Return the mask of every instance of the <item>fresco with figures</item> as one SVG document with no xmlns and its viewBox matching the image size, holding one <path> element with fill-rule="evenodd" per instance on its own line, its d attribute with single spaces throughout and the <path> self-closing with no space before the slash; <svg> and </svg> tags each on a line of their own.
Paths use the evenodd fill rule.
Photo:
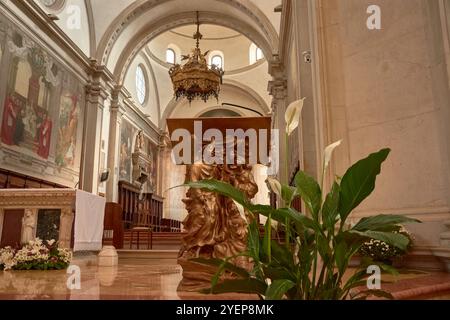
<svg viewBox="0 0 450 320">
<path fill-rule="evenodd" d="M 27 157 L 32 165 L 36 162 L 55 168 L 55 174 L 64 170 L 68 170 L 73 174 L 79 173 L 82 129 L 82 114 L 84 107 L 84 86 L 79 79 L 29 36 L 13 27 L 11 23 L 4 17 L 0 15 L 0 55 L 1 67 L 0 96 L 2 103 L 0 114 L 0 137 L 1 147 L 4 151 L 12 154 Z"/>
<path fill-rule="evenodd" d="M 135 137 L 137 133 L 137 130 L 132 124 L 125 120 L 123 120 L 121 124 L 121 129 L 120 152 L 120 157 L 119 174 L 120 180 L 125 180 L 123 181 L 131 182 L 132 178 L 132 162 L 133 144 Z"/>
<path fill-rule="evenodd" d="M 158 156 L 158 146 L 150 140 L 151 139 L 146 138 L 146 148 L 147 148 L 146 152 L 149 156 L 151 158 L 151 162 L 148 169 L 149 175 L 148 185 L 150 189 L 154 192 L 157 192 L 157 186 Z"/>
</svg>

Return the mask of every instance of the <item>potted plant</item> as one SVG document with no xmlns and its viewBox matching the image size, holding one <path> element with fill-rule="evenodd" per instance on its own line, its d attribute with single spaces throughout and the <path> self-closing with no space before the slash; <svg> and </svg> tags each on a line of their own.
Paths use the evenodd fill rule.
<svg viewBox="0 0 450 320">
<path fill-rule="evenodd" d="M 217 267 L 217 272 L 211 282 L 211 288 L 203 292 L 215 294 L 222 293 L 253 293 L 264 299 L 298 299 L 305 300 L 363 298 L 373 295 L 391 297 L 388 293 L 381 290 L 371 290 L 359 291 L 354 297 L 350 294 L 352 289 L 364 286 L 368 265 L 377 265 L 386 272 L 396 273 L 395 269 L 379 261 L 366 259 L 350 277 L 343 278 L 348 273 L 349 262 L 368 240 L 379 240 L 401 250 L 407 250 L 410 243 L 409 237 L 397 232 L 399 224 L 419 222 L 402 215 L 381 215 L 364 218 L 350 228 L 346 228 L 348 218 L 351 212 L 372 193 L 375 187 L 376 178 L 381 170 L 381 166 L 390 153 L 389 149 L 380 150 L 359 161 L 349 168 L 342 178 L 335 180 L 329 193 L 324 193 L 323 182 L 333 151 L 341 142 L 336 142 L 325 149 L 321 184 L 304 172 L 299 172 L 295 178 L 295 187 L 285 185 L 274 179 L 269 179 L 270 188 L 281 197 L 285 206 L 277 209 L 267 205 L 252 204 L 241 191 L 226 183 L 215 180 L 206 180 L 188 183 L 184 185 L 193 188 L 199 188 L 218 193 L 231 198 L 242 212 L 246 211 L 249 218 L 247 251 L 239 255 L 247 257 L 252 263 L 251 271 L 238 267 L 233 263 L 237 257 L 230 257 L 224 260 L 214 259 L 193 259 L 198 263 Z M 298 125 L 303 103 L 303 99 L 290 105 L 286 113 L 286 138 L 290 135 Z M 287 239 L 284 243 L 272 239 L 272 221 L 277 221 L 285 230 Z M 296 196 L 301 196 L 308 210 L 307 214 L 296 211 L 290 204 Z M 255 218 L 258 213 L 267 217 L 264 235 L 262 239 Z M 286 163 L 289 154 L 286 150 Z"/>
</svg>

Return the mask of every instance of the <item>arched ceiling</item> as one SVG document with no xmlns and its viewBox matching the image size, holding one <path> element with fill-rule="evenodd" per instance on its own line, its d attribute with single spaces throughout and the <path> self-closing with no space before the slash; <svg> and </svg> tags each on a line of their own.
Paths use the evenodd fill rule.
<svg viewBox="0 0 450 320">
<path fill-rule="evenodd" d="M 143 5 L 148 0 L 93 0 L 95 1 L 90 0 L 93 14 L 95 18 L 95 34 L 98 44 L 107 31 L 117 19 L 115 18 L 122 16 L 123 13 L 130 12 L 133 8 L 137 8 Z M 281 4 L 281 0 L 245 0 L 235 2 L 241 2 L 243 6 L 247 6 L 247 2 L 251 3 L 263 13 L 271 23 L 274 29 L 278 32 L 280 24 L 280 15 L 274 12 L 274 8 L 280 4 Z M 188 0 L 190 1 L 185 1 L 191 9 L 196 8 L 196 10 L 205 11 L 204 2 L 203 3 L 196 0 Z M 156 2 L 163 3 L 169 3 L 172 7 L 178 5 L 174 3 L 170 4 L 171 0 L 162 0 Z M 214 3 L 214 0 L 210 0 L 206 2 Z"/>
<path fill-rule="evenodd" d="M 141 49 L 152 39 L 163 32 L 186 25 L 193 24 L 196 19 L 195 11 L 200 10 L 200 22 L 224 26 L 241 33 L 254 42 L 264 51 L 266 57 L 270 57 L 278 51 L 278 35 L 275 28 L 265 14 L 250 0 L 194 0 L 190 1 L 180 0 L 147 0 L 145 1 L 136 1 L 121 13 L 108 28 L 100 41 L 97 51 L 97 59 L 107 66 L 114 74 L 118 83 L 122 84 L 124 75 L 128 66 Z"/>
<path fill-rule="evenodd" d="M 232 30 L 230 34 L 240 33 L 259 46 L 268 60 L 278 51 L 278 33 L 280 25 L 280 15 L 274 12 L 274 8 L 280 4 L 282 0 L 136 0 L 65 0 L 66 7 L 57 12 L 43 6 L 40 0 L 32 0 L 49 13 L 56 14 L 62 22 L 67 9 L 75 6 L 85 8 L 85 13 L 81 20 L 87 21 L 83 30 L 75 32 L 61 22 L 59 27 L 76 43 L 86 43 L 83 50 L 86 54 L 108 68 L 114 75 L 118 84 L 122 84 L 124 75 L 131 61 L 152 38 L 166 31 L 195 23 L 195 11 L 201 11 L 201 22 L 227 27 Z M 211 32 L 217 34 L 220 32 Z"/>
</svg>

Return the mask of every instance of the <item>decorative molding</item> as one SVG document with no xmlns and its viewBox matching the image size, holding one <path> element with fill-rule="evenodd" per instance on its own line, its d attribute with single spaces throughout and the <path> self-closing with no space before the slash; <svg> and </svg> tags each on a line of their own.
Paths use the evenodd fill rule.
<svg viewBox="0 0 450 320">
<path fill-rule="evenodd" d="M 148 69 L 149 69 L 153 87 L 155 94 L 156 92 L 156 98 L 155 96 L 157 106 L 158 116 L 157 123 L 153 123 L 157 126 L 159 126 L 159 120 L 161 117 L 161 109 L 159 92 L 158 83 L 155 75 L 154 70 L 149 57 L 148 54 L 147 47 L 145 51 L 146 52 L 141 52 L 141 55 L 147 64 Z M 150 120 L 146 118 L 145 120 L 151 121 Z"/>
<path fill-rule="evenodd" d="M 281 22 L 279 40 L 279 56 L 281 61 L 286 61 L 289 50 L 288 49 L 291 44 L 290 40 L 293 30 L 291 25 L 293 16 L 292 3 L 293 0 L 282 0 L 282 5 Z"/>
<path fill-rule="evenodd" d="M 376 215 L 381 214 L 385 214 L 389 215 L 396 214 L 410 216 L 419 219 L 423 221 L 441 221 L 450 219 L 450 207 L 427 207 L 407 208 L 389 209 L 385 209 L 365 211 L 357 211 L 351 214 L 350 219 L 356 220 L 362 218 Z"/>
<path fill-rule="evenodd" d="M 0 207 L 3 209 L 15 209 L 32 208 L 59 209 L 63 207 L 73 207 L 76 195 L 76 190 L 72 189 L 0 189 Z"/>
<path fill-rule="evenodd" d="M 275 100 L 285 100 L 287 96 L 287 80 L 285 79 L 277 79 L 269 82 L 268 89 L 268 90 L 271 96 L 272 95 Z"/>
<path fill-rule="evenodd" d="M 94 57 L 96 53 L 96 43 L 95 20 L 92 7 L 92 0 L 85 0 L 86 11 L 87 13 L 89 30 L 90 46 L 90 57 Z"/>
</svg>

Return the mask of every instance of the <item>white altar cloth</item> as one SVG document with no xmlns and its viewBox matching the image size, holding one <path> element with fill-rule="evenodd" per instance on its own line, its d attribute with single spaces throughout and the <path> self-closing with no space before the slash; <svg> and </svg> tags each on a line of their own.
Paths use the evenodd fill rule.
<svg viewBox="0 0 450 320">
<path fill-rule="evenodd" d="M 100 251 L 102 248 L 102 243 L 104 223 L 104 216 L 106 199 L 102 197 L 81 190 L 77 190 L 76 192 L 74 238 L 74 252 L 81 251 Z"/>
</svg>

